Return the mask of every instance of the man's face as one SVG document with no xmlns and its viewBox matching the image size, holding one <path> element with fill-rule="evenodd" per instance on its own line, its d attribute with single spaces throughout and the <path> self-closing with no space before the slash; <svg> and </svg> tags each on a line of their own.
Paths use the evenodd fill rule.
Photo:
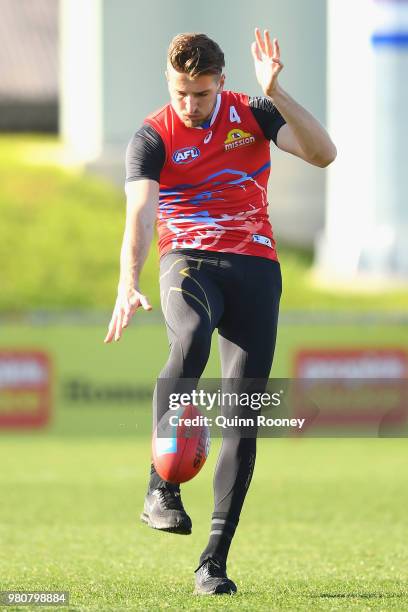
<svg viewBox="0 0 408 612">
<path fill-rule="evenodd" d="M 192 79 L 188 74 L 177 72 L 172 66 L 168 64 L 166 74 L 171 102 L 174 109 L 179 117 L 186 127 L 198 127 L 210 116 L 215 106 L 217 94 L 221 92 L 224 84 L 225 76 L 211 75 L 203 75 Z"/>
</svg>

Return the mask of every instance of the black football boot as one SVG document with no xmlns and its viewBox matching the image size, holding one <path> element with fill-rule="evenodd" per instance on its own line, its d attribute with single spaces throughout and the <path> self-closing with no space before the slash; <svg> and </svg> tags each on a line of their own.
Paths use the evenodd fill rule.
<svg viewBox="0 0 408 612">
<path fill-rule="evenodd" d="M 192 528 L 192 523 L 190 518 L 185 511 L 181 499 L 179 487 L 172 485 L 167 486 L 163 484 L 158 487 L 148 492 L 145 498 L 143 511 L 140 517 L 142 521 L 152 528 L 175 534 L 186 535 L 191 534 Z"/>
</svg>

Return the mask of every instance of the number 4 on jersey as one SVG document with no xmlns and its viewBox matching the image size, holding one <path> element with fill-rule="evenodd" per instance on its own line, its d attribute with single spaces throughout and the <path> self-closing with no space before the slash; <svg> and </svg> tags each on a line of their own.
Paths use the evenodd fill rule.
<svg viewBox="0 0 408 612">
<path fill-rule="evenodd" d="M 240 117 L 237 112 L 235 106 L 231 105 L 233 106 L 230 106 L 230 122 L 234 122 L 241 123 L 241 121 Z"/>
</svg>

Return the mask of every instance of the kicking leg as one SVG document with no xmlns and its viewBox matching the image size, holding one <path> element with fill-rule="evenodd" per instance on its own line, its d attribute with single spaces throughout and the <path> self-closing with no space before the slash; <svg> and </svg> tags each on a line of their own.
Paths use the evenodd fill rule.
<svg viewBox="0 0 408 612">
<path fill-rule="evenodd" d="M 210 351 L 212 333 L 220 318 L 223 307 L 222 297 L 218 288 L 212 281 L 210 264 L 203 259 L 178 253 L 172 253 L 162 258 L 160 283 L 162 308 L 165 318 L 170 348 L 170 354 L 168 360 L 160 374 L 155 388 L 153 404 L 153 428 L 169 409 L 169 394 L 174 393 L 191 392 L 195 387 L 207 363 Z M 191 534 L 191 522 L 182 505 L 179 486 L 163 481 L 155 469 L 152 462 L 148 491 L 145 501 L 145 508 L 141 518 L 151 527 L 180 534 Z"/>
</svg>

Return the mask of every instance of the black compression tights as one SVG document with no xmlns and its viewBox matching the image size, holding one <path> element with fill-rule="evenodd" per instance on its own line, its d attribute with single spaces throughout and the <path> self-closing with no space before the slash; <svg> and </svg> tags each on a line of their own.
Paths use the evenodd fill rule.
<svg viewBox="0 0 408 612">
<path fill-rule="evenodd" d="M 279 303 L 282 287 L 279 263 L 265 258 L 237 254 L 212 252 L 192 249 L 185 249 L 170 252 L 163 256 L 160 263 L 160 279 L 161 301 L 170 347 L 170 356 L 158 378 L 172 379 L 175 390 L 183 378 L 199 380 L 209 357 L 213 330 L 218 327 L 222 379 L 268 379 L 272 363 L 275 345 Z M 201 562 L 209 556 L 216 557 L 225 564 L 231 540 L 238 522 L 242 506 L 251 480 L 256 454 L 256 437 L 244 437 L 236 436 L 223 438 L 214 477 L 214 491 L 215 503 L 209 544 L 201 556 Z M 160 402 L 156 386 L 154 397 L 154 426 L 168 409 L 168 402 Z M 155 488 L 161 480 L 152 468 L 150 488 Z"/>
</svg>

